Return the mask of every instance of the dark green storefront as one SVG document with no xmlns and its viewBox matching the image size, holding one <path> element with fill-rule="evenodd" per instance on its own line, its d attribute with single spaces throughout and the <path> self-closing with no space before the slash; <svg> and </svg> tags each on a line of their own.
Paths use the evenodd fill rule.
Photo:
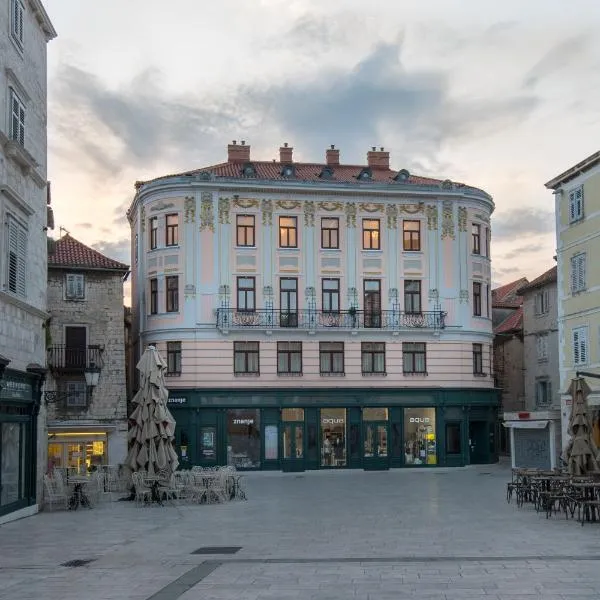
<svg viewBox="0 0 600 600">
<path fill-rule="evenodd" d="M 498 458 L 496 438 L 499 395 L 495 389 L 406 389 L 388 390 L 356 388 L 352 389 L 258 390 L 172 390 L 168 404 L 177 422 L 176 442 L 181 468 L 233 464 L 239 469 L 255 469 L 295 471 L 338 468 L 381 469 L 408 467 L 459 466 L 497 462 Z"/>
</svg>

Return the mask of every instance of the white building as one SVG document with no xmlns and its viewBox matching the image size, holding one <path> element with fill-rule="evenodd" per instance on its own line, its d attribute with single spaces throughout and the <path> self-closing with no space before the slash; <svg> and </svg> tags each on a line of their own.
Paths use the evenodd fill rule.
<svg viewBox="0 0 600 600">
<path fill-rule="evenodd" d="M 56 33 L 40 0 L 0 0 L 0 216 L 2 223 L 0 234 L 0 464 L 0 522 L 35 512 L 41 495 L 40 475 L 45 465 L 38 465 L 39 439 L 45 448 L 44 416 L 38 419 L 45 362 L 45 336 L 44 325 L 46 320 L 47 218 L 47 42 L 55 37 Z"/>
</svg>

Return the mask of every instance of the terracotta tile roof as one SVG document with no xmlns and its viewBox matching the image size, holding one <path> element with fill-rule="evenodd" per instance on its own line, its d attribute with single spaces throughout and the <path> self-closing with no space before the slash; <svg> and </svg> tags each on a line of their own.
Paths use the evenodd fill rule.
<svg viewBox="0 0 600 600">
<path fill-rule="evenodd" d="M 514 331 L 522 330 L 523 326 L 523 311 L 522 307 L 520 307 L 514 311 L 514 312 L 498 325 L 494 329 L 494 334 L 508 333 Z"/>
<path fill-rule="evenodd" d="M 520 287 L 517 291 L 518 294 L 522 295 L 527 292 L 532 290 L 557 281 L 557 266 L 555 266 L 550 269 L 524 286 Z"/>
<path fill-rule="evenodd" d="M 67 234 L 55 242 L 54 246 L 54 250 L 48 257 L 48 266 L 59 268 L 68 267 L 95 270 L 106 270 L 129 271 L 129 266 L 109 258 L 97 251 L 85 245 Z"/>
<path fill-rule="evenodd" d="M 518 308 L 522 305 L 523 299 L 517 292 L 524 285 L 528 284 L 528 280 L 524 277 L 510 283 L 509 283 L 492 290 L 492 308 Z"/>
</svg>

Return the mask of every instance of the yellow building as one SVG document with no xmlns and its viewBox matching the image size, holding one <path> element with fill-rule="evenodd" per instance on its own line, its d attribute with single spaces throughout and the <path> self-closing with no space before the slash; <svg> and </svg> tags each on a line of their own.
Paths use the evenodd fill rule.
<svg viewBox="0 0 600 600">
<path fill-rule="evenodd" d="M 571 397 L 566 393 L 571 379 L 579 372 L 597 374 L 600 378 L 600 262 L 598 258 L 600 254 L 600 150 L 544 184 L 555 194 L 555 214 L 557 245 L 559 354 L 562 428 L 563 447 L 568 443 L 567 426 L 570 410 Z M 587 401 L 594 407 L 594 430 L 596 442 L 600 447 L 600 380 L 589 377 L 585 377 L 592 391 Z"/>
</svg>

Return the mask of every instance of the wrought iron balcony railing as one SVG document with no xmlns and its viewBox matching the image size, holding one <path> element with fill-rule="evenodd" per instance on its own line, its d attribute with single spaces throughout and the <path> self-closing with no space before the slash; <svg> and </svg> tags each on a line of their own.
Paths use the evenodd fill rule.
<svg viewBox="0 0 600 600">
<path fill-rule="evenodd" d="M 218 308 L 216 328 L 222 331 L 245 329 L 263 329 L 267 330 L 285 328 L 291 328 L 305 330 L 336 330 L 379 329 L 393 331 L 398 331 L 408 329 L 426 329 L 437 330 L 444 329 L 446 312 L 440 311 L 426 311 L 418 313 L 390 310 L 376 312 L 352 310 L 331 312 L 319 310 L 305 309 L 294 311 L 284 311 L 273 309 L 262 309 L 251 311 L 242 311 L 230 308 Z"/>
<path fill-rule="evenodd" d="M 101 366 L 104 347 L 99 345 L 91 345 L 80 347 L 75 347 L 63 345 L 54 345 L 47 348 L 47 353 L 48 365 L 51 371 L 58 372 L 62 371 L 67 372 L 79 372 L 83 373 L 87 368 Z"/>
</svg>

